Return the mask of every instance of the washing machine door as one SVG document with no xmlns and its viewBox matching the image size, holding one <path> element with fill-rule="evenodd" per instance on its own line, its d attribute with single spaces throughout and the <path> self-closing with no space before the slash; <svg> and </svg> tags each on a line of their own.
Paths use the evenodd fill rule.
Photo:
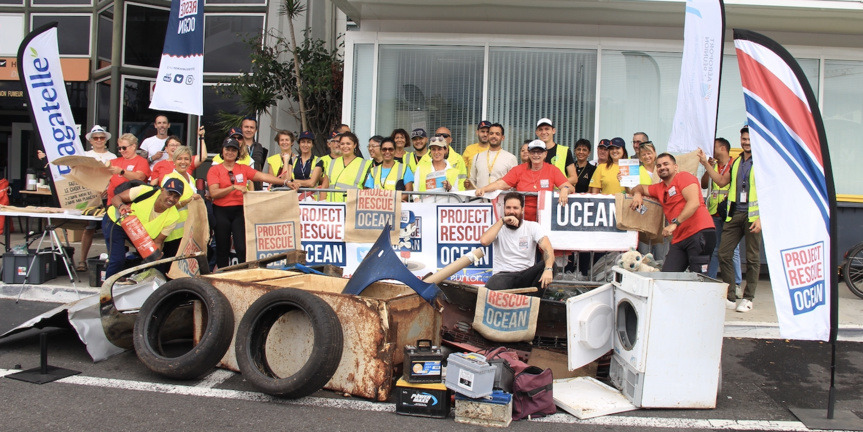
<svg viewBox="0 0 863 432">
<path fill-rule="evenodd" d="M 614 325 L 613 290 L 613 284 L 606 284 L 587 293 L 574 297 L 569 298 L 566 302 L 567 318 L 567 334 L 568 364 L 569 370 L 575 370 L 595 360 L 612 349 Z"/>
</svg>

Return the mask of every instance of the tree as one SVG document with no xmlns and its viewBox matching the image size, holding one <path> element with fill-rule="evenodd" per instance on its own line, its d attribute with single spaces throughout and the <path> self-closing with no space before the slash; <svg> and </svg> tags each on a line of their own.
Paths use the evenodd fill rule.
<svg viewBox="0 0 863 432">
<path fill-rule="evenodd" d="M 220 124 L 226 130 L 239 124 L 242 118 L 249 115 L 258 116 L 267 112 L 281 100 L 289 100 L 290 104 L 286 111 L 301 123 L 302 129 L 311 131 L 316 134 L 315 153 L 319 155 L 328 153 L 326 146 L 327 135 L 341 120 L 342 103 L 343 61 L 337 49 L 328 50 L 325 41 L 311 38 L 309 29 L 304 29 L 302 42 L 297 46 L 291 31 L 291 40 L 272 30 L 262 37 L 246 41 L 250 48 L 251 71 L 242 73 L 216 88 L 223 95 L 239 97 L 240 114 L 220 113 Z M 295 0 L 285 0 L 286 4 L 296 5 Z M 293 13 L 300 13 L 305 9 L 301 7 Z M 288 6 L 283 6 L 283 14 L 289 16 L 284 10 Z"/>
</svg>

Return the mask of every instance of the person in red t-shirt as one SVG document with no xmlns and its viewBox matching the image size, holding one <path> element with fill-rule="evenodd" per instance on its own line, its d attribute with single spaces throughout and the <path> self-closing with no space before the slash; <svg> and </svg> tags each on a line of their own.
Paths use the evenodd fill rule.
<svg viewBox="0 0 863 432">
<path fill-rule="evenodd" d="M 158 186 L 162 183 L 164 176 L 173 172 L 175 168 L 174 157 L 174 152 L 180 147 L 184 145 L 179 137 L 172 135 L 167 138 L 165 142 L 165 150 L 168 154 L 168 159 L 157 162 L 153 167 L 150 178 L 150 184 Z M 205 131 L 204 126 L 200 126 L 198 132 L 198 139 L 201 144 L 198 155 L 191 158 L 191 164 L 186 171 L 193 173 L 197 167 L 206 159 L 208 153 L 204 137 Z"/>
<path fill-rule="evenodd" d="M 120 157 L 111 160 L 109 169 L 113 175 L 109 181 L 107 192 L 107 201 L 110 202 L 113 198 L 115 188 L 121 184 L 133 180 L 145 182 L 150 175 L 150 170 L 149 163 L 143 158 L 136 155 L 138 140 L 133 134 L 127 133 L 120 136 L 117 140 L 117 146 Z"/>
<path fill-rule="evenodd" d="M 710 258 L 716 242 L 715 228 L 711 217 L 704 203 L 698 178 L 687 172 L 679 172 L 676 160 L 671 154 L 663 153 L 656 158 L 656 167 L 657 173 L 662 182 L 651 185 L 638 185 L 632 189 L 633 198 L 631 208 L 635 209 L 641 206 L 643 194 L 656 198 L 662 206 L 666 220 L 671 222 L 663 229 L 663 236 L 672 236 L 672 242 L 662 267 L 662 272 L 683 272 L 688 268 L 693 272 L 706 274 Z"/>
<path fill-rule="evenodd" d="M 207 179 L 210 195 L 213 200 L 213 212 L 215 217 L 216 261 L 218 267 L 223 268 L 229 265 L 229 255 L 232 236 L 239 263 L 244 263 L 246 259 L 245 224 L 243 208 L 243 194 L 248 191 L 246 185 L 249 180 L 256 182 L 267 182 L 274 186 L 280 184 L 297 189 L 298 185 L 289 179 L 282 179 L 269 174 L 262 173 L 249 166 L 236 163 L 240 150 L 240 144 L 235 138 L 227 138 L 222 145 L 221 156 L 224 161 L 220 164 L 212 165 L 207 175 Z"/>
<path fill-rule="evenodd" d="M 476 190 L 476 196 L 482 196 L 487 192 L 515 187 L 516 191 L 523 192 L 538 192 L 542 190 L 553 191 L 555 187 L 559 189 L 559 203 L 563 206 L 567 205 L 569 192 L 574 192 L 574 188 L 560 170 L 555 166 L 545 162 L 547 152 L 545 143 L 540 140 L 534 140 L 528 144 L 529 159 L 528 163 L 518 165 L 507 173 L 504 177 L 488 185 Z M 537 222 L 537 196 L 533 195 L 525 195 L 524 219 Z"/>
</svg>

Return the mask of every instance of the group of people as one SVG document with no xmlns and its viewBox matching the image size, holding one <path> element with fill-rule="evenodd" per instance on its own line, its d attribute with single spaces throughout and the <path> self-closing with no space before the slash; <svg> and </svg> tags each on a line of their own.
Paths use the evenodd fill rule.
<svg viewBox="0 0 863 432">
<path fill-rule="evenodd" d="M 699 154 L 707 172 L 701 182 L 689 173 L 679 171 L 673 155 L 659 154 L 644 132 L 633 134 L 632 146 L 641 166 L 639 186 L 622 187 L 619 160 L 629 157 L 623 138 L 600 139 L 595 160 L 590 160 L 592 145 L 587 139 L 577 140 L 573 150 L 555 142 L 556 129 L 551 119 L 543 118 L 536 123 L 536 139 L 525 142 L 519 158 L 503 149 L 505 126 L 485 120 L 476 125 L 478 141 L 466 147 L 463 156 L 451 147 L 453 133 L 446 127 L 437 128 L 431 136 L 423 129 L 396 129 L 387 137 L 376 135 L 368 140 L 368 160 L 359 151 L 360 141 L 347 125 L 341 125 L 328 136 L 328 154 L 320 157 L 313 155 L 315 135 L 305 130 L 296 137 L 292 132 L 279 131 L 274 138 L 280 152 L 269 157 L 265 148 L 255 141 L 257 122 L 248 118 L 230 131 L 206 176 L 206 189 L 200 191 L 192 173 L 207 155 L 203 127 L 197 132 L 201 148 L 196 156 L 176 137 L 166 135 L 170 125 L 164 115 L 155 120 L 156 135 L 142 141 L 143 157 L 137 154 L 137 137 L 126 133 L 117 139 L 119 158 L 106 150 L 111 135 L 97 124 L 86 136 L 92 147 L 86 154 L 110 163 L 112 176 L 104 196 L 110 206 L 103 223 L 110 254 L 107 276 L 123 269 L 125 235 L 117 225 L 122 213 L 136 213 L 149 233 L 168 257 L 176 253 L 190 201 L 206 197 L 211 203 L 217 267 L 227 267 L 232 244 L 241 263 L 245 257 L 245 222 L 243 212 L 243 193 L 263 188 L 263 184 L 294 189 L 318 187 L 329 191 L 307 195 L 334 202 L 344 201 L 344 190 L 364 188 L 423 192 L 475 190 L 477 197 L 496 190 L 515 190 L 503 198 L 503 217 L 484 234 L 482 243 L 502 248 L 496 256 L 490 287 L 504 288 L 511 285 L 513 277 L 544 289 L 554 273 L 554 251 L 537 223 L 537 194 L 524 192 L 557 191 L 562 205 L 571 193 L 633 194 L 632 207 L 641 206 L 643 196 L 655 197 L 662 205 L 668 224 L 662 233 L 671 240 L 666 243 L 663 271 L 697 271 L 715 277 L 718 269 L 732 288 L 740 282 L 737 243 L 745 236 L 747 247 L 747 285 L 739 306 L 734 289 L 729 289 L 728 306 L 742 312 L 751 311 L 759 268 L 760 227 L 747 130 L 741 131 L 742 157 L 731 161 L 728 140 L 716 139 L 714 160 Z M 93 224 L 82 241 L 83 257 L 91 245 Z M 700 188 L 711 187 L 706 206 Z M 543 256 L 535 255 L 538 246 Z"/>
</svg>

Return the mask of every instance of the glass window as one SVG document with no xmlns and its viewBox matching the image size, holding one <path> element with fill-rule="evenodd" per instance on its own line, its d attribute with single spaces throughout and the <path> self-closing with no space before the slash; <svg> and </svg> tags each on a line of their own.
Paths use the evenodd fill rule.
<svg viewBox="0 0 863 432">
<path fill-rule="evenodd" d="M 92 5 L 92 0 L 31 0 L 32 5 L 37 6 L 67 5 L 80 6 L 87 6 Z"/>
<path fill-rule="evenodd" d="M 384 136 L 389 135 L 393 129 L 383 130 L 379 125 L 374 133 L 370 130 L 372 122 L 371 116 L 372 88 L 374 83 L 373 70 L 373 58 L 374 44 L 357 44 L 354 48 L 353 93 L 350 125 L 353 131 L 360 137 L 370 137 L 377 134 Z M 365 152 L 366 146 L 362 146 Z"/>
<path fill-rule="evenodd" d="M 431 134 L 438 127 L 445 126 L 452 131 L 452 146 L 461 153 L 466 146 L 474 141 L 476 124 L 481 120 L 483 81 L 483 47 L 448 46 L 380 45 L 379 50 L 379 64 L 378 68 L 376 129 L 381 132 L 402 128 L 409 131 L 415 128 L 423 128 Z"/>
<path fill-rule="evenodd" d="M 23 6 L 24 2 L 23 0 L 0 0 L 0 5 L 7 6 Z"/>
<path fill-rule="evenodd" d="M 58 41 L 59 53 L 62 55 L 73 55 L 90 56 L 90 45 L 91 23 L 92 15 L 73 15 L 41 14 L 33 14 L 31 18 L 32 29 L 34 29 L 54 21 L 58 22 Z"/>
<path fill-rule="evenodd" d="M 97 60 L 98 62 L 97 69 L 100 69 L 111 66 L 111 62 L 113 42 L 113 11 L 109 8 L 99 14 L 97 24 Z"/>
<path fill-rule="evenodd" d="M 237 73 L 250 71 L 251 62 L 248 54 L 249 48 L 246 41 L 259 37 L 263 34 L 264 22 L 264 15 L 237 15 L 207 14 L 205 18 L 205 44 L 204 71 L 212 73 Z"/>
<path fill-rule="evenodd" d="M 123 64 L 147 67 L 158 69 L 162 52 L 170 13 L 168 9 L 130 4 L 126 4 L 126 12 L 124 34 Z"/>
<path fill-rule="evenodd" d="M 860 186 L 860 168 L 863 164 L 863 154 L 857 141 L 863 133 L 863 61 L 825 60 L 823 104 L 822 115 L 826 131 L 834 177 L 836 193 L 841 194 L 863 195 Z"/>
<path fill-rule="evenodd" d="M 176 135 L 184 141 L 188 115 L 174 112 L 159 112 L 149 108 L 152 93 L 151 86 L 155 81 L 150 79 L 123 77 L 123 83 L 121 128 L 123 133 L 132 133 L 138 137 L 139 142 L 148 137 L 152 136 L 156 133 L 153 123 L 157 115 L 166 115 L 170 121 L 169 135 Z"/>
<path fill-rule="evenodd" d="M 488 120 L 504 125 L 507 138 L 503 148 L 517 155 L 524 139 L 535 139 L 535 123 L 541 118 L 550 118 L 555 124 L 555 142 L 572 148 L 578 138 L 593 138 L 597 56 L 595 51 L 513 48 L 491 48 L 489 55 Z"/>
<path fill-rule="evenodd" d="M 110 122 L 110 95 L 111 81 L 110 79 L 97 82 L 96 93 L 96 124 L 102 125 L 103 127 L 107 128 Z M 114 134 L 112 135 L 116 137 L 118 135 Z"/>
<path fill-rule="evenodd" d="M 0 40 L 0 55 L 14 57 L 16 57 L 20 43 L 23 41 L 25 34 L 25 20 L 23 12 L 15 14 L 0 14 L 0 30 L 2 28 L 3 36 Z M 4 4 L 0 0 L 0 4 Z"/>
<path fill-rule="evenodd" d="M 206 134 L 205 138 L 208 146 L 209 153 L 217 153 L 221 147 L 222 142 L 226 137 L 230 128 L 226 128 L 219 125 L 220 119 L 220 113 L 224 113 L 238 115 L 241 113 L 241 106 L 239 102 L 239 97 L 235 95 L 227 96 L 217 93 L 215 85 L 205 85 L 203 89 L 203 103 L 204 107 L 203 116 L 201 116 L 201 125 L 205 126 Z"/>
</svg>

